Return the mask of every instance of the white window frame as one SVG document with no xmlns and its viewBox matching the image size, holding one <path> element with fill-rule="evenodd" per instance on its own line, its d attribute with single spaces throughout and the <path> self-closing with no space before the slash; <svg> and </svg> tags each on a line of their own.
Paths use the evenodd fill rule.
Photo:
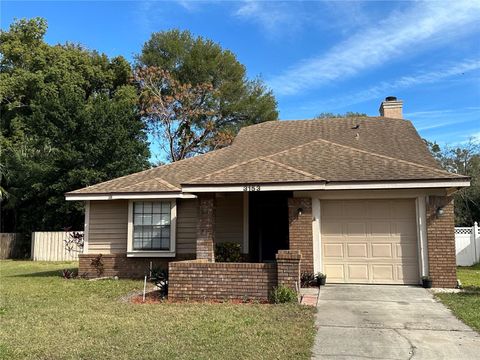
<svg viewBox="0 0 480 360">
<path fill-rule="evenodd" d="M 163 202 L 170 201 L 170 210 L 171 215 L 170 230 L 170 250 L 133 250 L 133 216 L 134 202 L 140 202 L 144 201 L 153 202 L 157 201 L 150 199 L 139 199 L 137 200 L 129 200 L 128 205 L 128 215 L 127 238 L 127 257 L 176 257 L 176 233 L 177 211 L 177 205 L 175 199 L 166 199 L 158 200 L 158 202 Z"/>
</svg>

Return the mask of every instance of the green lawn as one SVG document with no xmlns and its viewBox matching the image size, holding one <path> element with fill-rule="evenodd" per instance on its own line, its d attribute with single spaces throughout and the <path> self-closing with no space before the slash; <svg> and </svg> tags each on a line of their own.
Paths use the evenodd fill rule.
<svg viewBox="0 0 480 360">
<path fill-rule="evenodd" d="M 159 304 L 133 304 L 119 300 L 126 294 L 142 287 L 142 282 L 130 280 L 107 280 L 94 282 L 85 280 L 64 280 L 58 275 L 61 268 L 75 268 L 77 263 L 49 263 L 22 261 L 0 261 L 0 358 L 9 359 L 229 359 L 309 359 L 315 333 L 313 308 L 298 305 L 226 304 L 165 303 Z"/>
<path fill-rule="evenodd" d="M 455 315 L 468 325 L 480 332 L 480 264 L 469 267 L 458 267 L 457 275 L 466 291 L 463 293 L 449 293 L 437 294 L 437 297 L 455 313 Z"/>
</svg>

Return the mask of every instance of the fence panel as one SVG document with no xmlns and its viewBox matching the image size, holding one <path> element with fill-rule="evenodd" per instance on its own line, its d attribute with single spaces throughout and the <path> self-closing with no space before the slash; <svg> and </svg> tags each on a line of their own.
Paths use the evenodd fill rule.
<svg viewBox="0 0 480 360">
<path fill-rule="evenodd" d="M 33 261 L 69 261 L 78 260 L 78 254 L 82 252 L 82 248 L 75 246 L 72 251 L 68 251 L 65 246 L 65 239 L 69 236 L 69 232 L 34 232 L 32 236 L 31 252 Z"/>
<path fill-rule="evenodd" d="M 24 238 L 22 234 L 18 233 L 0 233 L 0 259 L 18 258 L 26 255 L 22 253 Z"/>
<path fill-rule="evenodd" d="M 455 227 L 456 259 L 457 265 L 462 266 L 470 266 L 480 261 L 480 237 L 478 225 L 475 221 L 474 227 Z"/>
</svg>

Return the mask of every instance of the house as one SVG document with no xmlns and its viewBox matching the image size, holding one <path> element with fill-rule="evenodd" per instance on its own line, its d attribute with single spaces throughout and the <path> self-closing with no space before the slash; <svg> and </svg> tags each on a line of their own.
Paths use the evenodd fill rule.
<svg viewBox="0 0 480 360">
<path fill-rule="evenodd" d="M 293 279 L 298 279 L 298 272 L 325 272 L 330 283 L 391 284 L 420 284 L 422 276 L 430 276 L 435 287 L 456 287 L 453 193 L 469 185 L 469 178 L 441 170 L 410 121 L 402 119 L 402 101 L 390 96 L 380 106 L 380 117 L 374 117 L 266 122 L 241 129 L 231 146 L 191 158 L 122 177 L 67 193 L 66 200 L 85 201 L 85 254 L 80 256 L 80 271 L 93 275 L 91 263 L 94 257 L 101 253 L 105 275 L 142 276 L 149 266 L 170 265 L 171 275 L 183 276 L 177 288 L 185 290 L 193 285 L 184 283 L 195 277 L 197 283 L 207 276 L 207 271 L 215 271 L 205 282 L 205 286 L 241 270 L 241 275 L 266 284 L 266 289 L 277 280 L 271 280 L 289 271 L 272 267 L 275 260 L 293 268 Z M 247 262 L 238 266 L 214 265 L 215 243 L 234 242 L 239 244 Z M 225 283 L 233 287 L 231 278 Z"/>
</svg>

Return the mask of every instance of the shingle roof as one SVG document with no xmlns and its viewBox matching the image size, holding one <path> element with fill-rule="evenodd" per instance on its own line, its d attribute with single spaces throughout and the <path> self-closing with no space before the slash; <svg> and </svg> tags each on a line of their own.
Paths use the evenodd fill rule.
<svg viewBox="0 0 480 360">
<path fill-rule="evenodd" d="M 280 121 L 267 122 L 243 128 L 239 133 L 231 146 L 191 158 L 122 177 L 74 191 L 68 194 L 89 194 L 151 192 L 179 192 L 182 184 L 286 183 L 303 182 L 417 180 L 424 180 L 464 178 L 460 175 L 449 173 L 441 169 L 409 120 L 378 117 L 333 119 Z"/>
</svg>

